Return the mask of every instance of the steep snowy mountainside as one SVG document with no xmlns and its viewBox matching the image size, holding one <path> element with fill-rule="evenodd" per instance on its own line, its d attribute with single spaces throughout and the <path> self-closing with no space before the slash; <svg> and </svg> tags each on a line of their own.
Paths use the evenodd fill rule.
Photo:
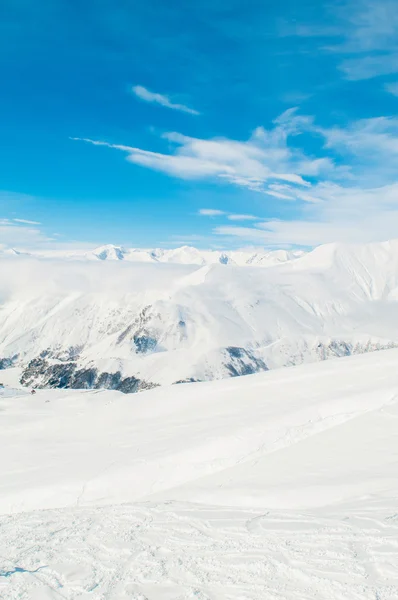
<svg viewBox="0 0 398 600">
<path fill-rule="evenodd" d="M 107 387 L 124 391 L 137 391 L 154 385 L 243 375 L 273 368 L 398 346 L 398 242 L 393 242 L 363 246 L 325 245 L 300 258 L 264 269 L 217 264 L 201 266 L 170 263 L 136 263 L 124 260 L 66 261 L 9 256 L 0 260 L 0 366 L 23 366 L 23 384 L 37 386 L 87 388 Z"/>
</svg>

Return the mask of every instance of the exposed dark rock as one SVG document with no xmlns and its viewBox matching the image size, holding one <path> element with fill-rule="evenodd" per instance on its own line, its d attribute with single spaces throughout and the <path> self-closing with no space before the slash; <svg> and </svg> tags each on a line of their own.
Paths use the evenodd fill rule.
<svg viewBox="0 0 398 600">
<path fill-rule="evenodd" d="M 0 370 L 8 369 L 9 368 L 13 366 L 18 357 L 18 355 L 13 355 L 15 356 L 2 358 L 0 360 Z"/>
<path fill-rule="evenodd" d="M 92 389 L 95 385 L 98 375 L 97 369 L 93 368 L 85 369 L 78 370 L 73 373 L 73 377 L 71 378 L 70 387 L 74 389 Z"/>
<path fill-rule="evenodd" d="M 111 373 L 105 372 L 101 373 L 96 381 L 95 388 L 100 389 L 118 389 L 118 385 L 120 384 L 121 379 L 121 375 L 120 371 L 115 373 Z"/>
<path fill-rule="evenodd" d="M 253 374 L 262 371 L 267 371 L 268 367 L 263 360 L 255 356 L 254 353 L 244 348 L 238 347 L 228 347 L 224 350 L 229 356 L 231 360 L 224 364 L 231 377 Z"/>
<path fill-rule="evenodd" d="M 59 364 L 49 364 L 45 359 L 38 357 L 29 362 L 28 366 L 26 368 L 22 373 L 20 381 L 22 385 L 37 387 L 64 388 L 71 387 L 72 376 L 76 368 L 76 363 Z"/>
<path fill-rule="evenodd" d="M 129 334 L 131 332 L 132 332 L 135 326 L 135 324 L 130 324 L 118 337 L 117 341 L 117 345 L 121 344 L 124 340 Z"/>
<path fill-rule="evenodd" d="M 201 380 L 190 377 L 191 378 L 181 379 L 183 380 L 178 380 L 173 383 L 173 385 L 180 384 L 191 383 L 200 382 Z"/>
<path fill-rule="evenodd" d="M 134 344 L 137 353 L 146 354 L 155 350 L 158 342 L 155 334 L 151 332 L 150 321 L 158 316 L 151 313 L 152 305 L 146 305 L 141 311 L 134 320 L 134 321 L 127 326 L 118 337 L 117 342 L 118 345 L 122 343 L 127 339 Z"/>
<path fill-rule="evenodd" d="M 157 383 L 150 382 L 143 380 L 138 380 L 139 382 L 137 390 L 137 392 L 148 390 L 158 387 L 160 387 L 160 384 L 155 384 Z"/>
<path fill-rule="evenodd" d="M 136 335 L 132 338 L 136 347 L 136 351 L 139 353 L 146 354 L 152 352 L 156 349 L 157 344 L 157 340 L 151 336 L 141 335 Z"/>
<path fill-rule="evenodd" d="M 352 354 L 352 344 L 348 344 L 346 343 L 347 342 L 334 340 L 330 342 L 329 347 L 331 353 L 338 357 L 347 356 Z"/>
<path fill-rule="evenodd" d="M 69 363 L 67 364 L 59 364 L 51 365 L 48 370 L 47 377 L 46 386 L 42 387 L 59 388 L 68 388 L 72 387 L 73 379 L 73 375 L 76 368 L 76 363 Z"/>
<path fill-rule="evenodd" d="M 240 359 L 247 354 L 247 352 L 244 348 L 238 347 L 227 347 L 226 350 L 232 358 L 235 358 Z"/>
<path fill-rule="evenodd" d="M 55 359 L 65 362 L 74 361 L 78 358 L 84 346 L 71 346 L 66 349 L 62 349 L 57 352 L 51 353 L 50 356 Z"/>
<path fill-rule="evenodd" d="M 138 391 L 139 387 L 140 380 L 132 376 L 131 376 L 121 380 L 116 389 L 124 393 L 135 393 Z"/>
<path fill-rule="evenodd" d="M 44 373 L 45 373 L 49 366 L 49 363 L 41 357 L 37 357 L 29 362 L 27 366 L 22 373 L 20 380 L 21 385 L 31 386 L 33 382 L 36 382 L 39 377 Z"/>
<path fill-rule="evenodd" d="M 219 258 L 219 262 L 222 264 L 228 264 L 229 260 L 228 256 L 225 254 L 221 254 Z"/>
<path fill-rule="evenodd" d="M 133 393 L 157 387 L 157 385 L 131 376 L 123 379 L 120 372 L 112 373 L 104 372 L 99 374 L 97 368 L 92 368 L 78 369 L 77 362 L 58 362 L 52 364 L 39 356 L 31 361 L 23 372 L 20 380 L 22 385 L 39 388 L 59 388 L 82 389 L 111 389 L 120 391 L 124 393 Z"/>
</svg>

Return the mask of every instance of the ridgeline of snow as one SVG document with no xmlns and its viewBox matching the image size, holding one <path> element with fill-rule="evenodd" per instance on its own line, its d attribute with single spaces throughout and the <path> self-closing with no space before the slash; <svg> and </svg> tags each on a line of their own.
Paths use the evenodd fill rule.
<svg viewBox="0 0 398 600">
<path fill-rule="evenodd" d="M 169 263 L 199 265 L 215 264 L 234 265 L 269 266 L 289 261 L 303 256 L 304 252 L 299 250 L 293 251 L 282 250 L 268 251 L 251 251 L 247 250 L 229 251 L 200 250 L 194 247 L 184 246 L 174 249 L 146 249 L 126 248 L 109 244 L 87 251 L 42 250 L 28 251 L 23 251 L 12 248 L 5 249 L 0 247 L 0 255 L 20 255 L 51 259 L 86 260 L 117 261 L 122 261 L 152 263 Z"/>
<path fill-rule="evenodd" d="M 110 387 L 127 391 L 137 391 L 153 384 L 167 384 L 189 380 L 207 380 L 252 373 L 258 371 L 391 347 L 398 345 L 398 241 L 360 246 L 340 245 L 323 246 L 300 258 L 264 269 L 216 264 L 201 266 L 159 262 L 141 264 L 122 260 L 68 261 L 16 256 L 0 259 L 0 366 L 25 366 L 33 359 L 38 359 L 24 375 L 24 384 L 37 386 Z"/>
<path fill-rule="evenodd" d="M 131 398 L 113 391 L 39 390 L 35 396 L 20 391 L 0 390 L 2 476 L 0 482 L 0 590 L 1 598 L 120 600 L 124 599 L 279 600 L 395 600 L 398 596 L 398 434 L 398 349 L 362 356 L 270 372 L 232 380 L 158 388 Z"/>
</svg>

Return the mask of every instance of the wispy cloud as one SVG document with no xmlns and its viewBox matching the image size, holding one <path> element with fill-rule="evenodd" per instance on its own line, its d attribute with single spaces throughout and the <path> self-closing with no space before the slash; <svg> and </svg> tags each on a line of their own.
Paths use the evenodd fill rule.
<svg viewBox="0 0 398 600">
<path fill-rule="evenodd" d="M 203 209 L 199 209 L 198 214 L 202 216 L 207 216 L 212 217 L 217 216 L 221 216 L 225 214 L 225 212 L 221 210 L 215 209 L 201 208 Z"/>
<path fill-rule="evenodd" d="M 203 208 L 198 210 L 198 214 L 202 216 L 214 217 L 219 216 L 225 216 L 228 220 L 233 221 L 250 221 L 259 220 L 259 218 L 255 216 L 247 214 L 241 214 L 229 213 L 225 211 L 216 209 L 211 209 Z"/>
<path fill-rule="evenodd" d="M 37 221 L 33 221 L 31 220 L 14 218 L 13 221 L 19 223 L 33 225 L 41 225 L 41 223 Z"/>
<path fill-rule="evenodd" d="M 313 192 L 320 202 L 305 205 L 300 217 L 294 220 L 283 220 L 271 219 L 256 223 L 254 227 L 219 226 L 214 229 L 214 234 L 233 237 L 249 243 L 255 242 L 271 246 L 278 246 L 286 244 L 308 246 L 331 242 L 359 242 L 380 241 L 397 237 L 398 219 L 398 183 L 377 188 L 363 189 L 359 187 L 347 188 L 331 183 L 325 183 L 317 185 Z"/>
<path fill-rule="evenodd" d="M 299 148 L 288 144 L 288 138 L 296 136 L 302 129 L 310 126 L 312 122 L 311 117 L 296 114 L 295 109 L 290 109 L 275 120 L 274 127 L 268 130 L 259 126 L 247 141 L 239 141 L 226 138 L 203 139 L 190 137 L 176 132 L 166 133 L 162 137 L 172 144 L 169 153 L 154 152 L 136 147 L 110 143 L 103 141 L 88 139 L 81 140 L 97 146 L 104 146 L 125 152 L 130 162 L 184 179 L 198 179 L 213 178 L 258 192 L 265 192 L 268 185 L 279 181 L 310 188 L 311 182 L 306 178 L 325 174 L 337 168 L 329 157 L 309 157 Z"/>
<path fill-rule="evenodd" d="M 397 236 L 398 219 L 398 118 L 384 116 L 350 122 L 345 126 L 321 127 L 311 116 L 299 114 L 291 108 L 276 119 L 272 128 L 258 127 L 246 142 L 223 138 L 203 139 L 188 137 L 178 133 L 165 134 L 164 138 L 176 146 L 171 154 L 162 154 L 131 147 L 90 140 L 86 140 L 95 145 L 106 146 L 124 151 L 130 161 L 180 178 L 203 179 L 217 178 L 222 181 L 267 194 L 280 203 L 295 202 L 295 218 L 288 220 L 260 220 L 250 214 L 235 214 L 225 210 L 203 208 L 199 213 L 205 216 L 223 216 L 229 222 L 214 229 L 214 234 L 242 239 L 247 242 L 274 245 L 296 244 L 309 246 L 329 241 L 348 240 L 365 241 Z M 308 156 L 298 144 L 304 138 L 313 137 L 319 149 L 317 156 Z M 247 221 L 247 226 L 233 224 L 239 221 Z"/>
<path fill-rule="evenodd" d="M 235 237 L 248 243 L 261 243 L 268 245 L 292 244 L 310 246 L 333 241 L 379 241 L 398 236 L 398 119 L 394 117 L 379 117 L 370 119 L 363 119 L 349 123 L 345 128 L 341 127 L 321 128 L 312 121 L 302 122 L 303 129 L 322 139 L 325 150 L 330 152 L 350 167 L 346 170 L 330 172 L 328 178 L 321 178 L 308 189 L 286 182 L 272 183 L 266 192 L 282 200 L 291 200 L 297 203 L 298 213 L 295 219 L 285 220 L 270 219 L 255 223 L 254 227 L 219 226 L 213 231 L 218 235 Z"/>
<path fill-rule="evenodd" d="M 24 248 L 24 249 L 38 246 L 49 242 L 53 239 L 44 234 L 39 228 L 28 225 L 30 224 L 23 223 L 19 224 L 8 219 L 0 219 L 0 239 L 3 247 L 13 247 Z"/>
<path fill-rule="evenodd" d="M 323 25 L 319 23 L 286 23 L 281 32 L 282 35 L 292 35 L 305 38 L 319 38 L 320 42 L 318 48 L 320 52 L 326 52 L 335 54 L 338 61 L 338 67 L 346 79 L 353 81 L 369 79 L 398 72 L 398 14 L 396 0 L 345 0 L 344 2 L 330 3 L 326 6 L 328 20 L 333 21 L 333 25 Z"/>
<path fill-rule="evenodd" d="M 259 218 L 253 215 L 243 214 L 229 214 L 227 217 L 228 220 L 233 221 L 250 221 L 259 220 Z"/>
<path fill-rule="evenodd" d="M 341 63 L 340 68 L 344 73 L 347 79 L 354 81 L 374 78 L 379 76 L 392 74 L 398 72 L 398 52 L 392 53 L 385 52 L 374 56 L 362 56 L 346 59 Z"/>
<path fill-rule="evenodd" d="M 392 82 L 385 85 L 385 87 L 386 91 L 394 95 L 394 96 L 398 96 L 398 82 Z"/>
<path fill-rule="evenodd" d="M 146 88 L 137 84 L 136 86 L 132 87 L 132 92 L 141 100 L 146 102 L 158 104 L 162 106 L 170 109 L 179 111 L 194 115 L 201 115 L 198 111 L 187 106 L 183 104 L 172 102 L 168 96 L 158 93 L 152 92 Z"/>
<path fill-rule="evenodd" d="M 362 80 L 398 72 L 398 12 L 395 0 L 380 0 L 376 3 L 372 0 L 352 0 L 344 6 L 337 9 L 342 18 L 343 30 L 343 42 L 339 45 L 334 46 L 332 50 L 346 55 L 339 66 L 348 80 Z"/>
</svg>

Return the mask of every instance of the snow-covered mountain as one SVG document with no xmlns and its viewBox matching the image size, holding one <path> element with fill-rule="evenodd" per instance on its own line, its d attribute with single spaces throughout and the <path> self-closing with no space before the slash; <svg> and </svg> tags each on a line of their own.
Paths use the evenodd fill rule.
<svg viewBox="0 0 398 600">
<path fill-rule="evenodd" d="M 246 250 L 228 251 L 200 250 L 194 247 L 184 246 L 173 249 L 149 249 L 127 248 L 108 244 L 89 251 L 85 250 L 47 250 L 25 251 L 12 248 L 0 248 L 0 255 L 25 255 L 43 258 L 77 260 L 121 261 L 155 263 L 170 263 L 200 265 L 216 264 L 233 265 L 269 266 L 293 260 L 304 255 L 304 251 L 298 250 L 294 251 L 280 250 L 269 251 L 263 250 L 250 251 Z"/>
<path fill-rule="evenodd" d="M 217 379 L 334 357 L 398 346 L 398 240 L 381 244 L 359 245 L 325 245 L 299 258 L 263 269 L 220 264 L 190 265 L 155 261 L 141 264 L 134 261 L 120 260 L 71 261 L 17 256 L 8 256 L 0 260 L 0 366 L 20 365 L 23 369 L 22 380 L 26 385 L 83 388 L 110 388 L 131 392 L 157 385 L 188 381 Z"/>
</svg>

